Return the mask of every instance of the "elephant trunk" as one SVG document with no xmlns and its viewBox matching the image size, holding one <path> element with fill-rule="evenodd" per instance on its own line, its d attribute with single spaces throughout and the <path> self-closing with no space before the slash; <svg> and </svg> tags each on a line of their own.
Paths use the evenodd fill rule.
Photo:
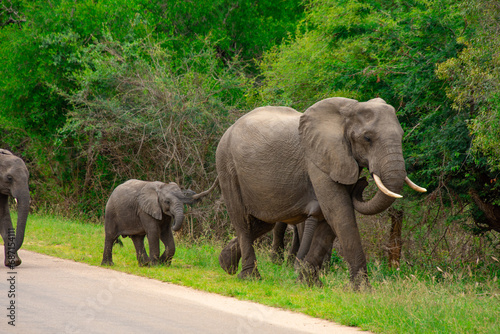
<svg viewBox="0 0 500 334">
<path fill-rule="evenodd" d="M 392 148 L 384 158 L 380 160 L 380 168 L 374 167 L 370 169 L 375 179 L 380 178 L 380 182 L 377 181 L 378 190 L 373 198 L 365 202 L 362 197 L 363 191 L 367 184 L 366 181 L 361 185 L 357 184 L 354 189 L 353 194 L 353 204 L 355 210 L 362 214 L 368 215 L 372 215 L 380 213 L 387 209 L 394 202 L 397 197 L 402 197 L 398 195 L 402 190 L 406 177 L 405 165 L 400 146 Z"/>
<path fill-rule="evenodd" d="M 16 253 L 20 249 L 23 243 L 24 239 L 25 231 L 30 204 L 30 196 L 28 190 L 22 192 L 19 196 L 16 196 L 18 207 L 18 216 L 16 229 L 15 248 Z"/>
<path fill-rule="evenodd" d="M 308 217 L 305 222 L 304 225 L 305 225 L 303 235 L 301 239 L 299 250 L 296 257 L 300 260 L 303 260 L 307 254 L 310 248 L 314 233 L 316 229 L 318 224 L 318 220 L 316 218 L 312 217 Z"/>
<path fill-rule="evenodd" d="M 172 214 L 174 219 L 174 223 L 172 227 L 173 232 L 174 231 L 178 231 L 181 227 L 184 219 L 183 205 L 184 204 L 180 201 L 174 204 L 170 211 Z"/>
</svg>

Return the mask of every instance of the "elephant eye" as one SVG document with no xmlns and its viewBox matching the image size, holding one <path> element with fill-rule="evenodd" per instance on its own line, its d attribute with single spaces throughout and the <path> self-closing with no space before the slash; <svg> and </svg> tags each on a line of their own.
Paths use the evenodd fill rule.
<svg viewBox="0 0 500 334">
<path fill-rule="evenodd" d="M 11 183 L 13 181 L 13 177 L 10 175 L 8 175 L 6 176 L 7 182 Z"/>
<path fill-rule="evenodd" d="M 370 143 L 371 142 L 371 138 L 369 138 L 369 137 L 365 135 L 364 138 L 366 142 Z"/>
</svg>

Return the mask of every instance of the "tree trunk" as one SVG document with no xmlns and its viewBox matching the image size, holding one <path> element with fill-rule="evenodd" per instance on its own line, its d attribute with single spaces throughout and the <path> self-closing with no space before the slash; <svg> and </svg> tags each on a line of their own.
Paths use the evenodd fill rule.
<svg viewBox="0 0 500 334">
<path fill-rule="evenodd" d="M 393 208 L 389 208 L 388 212 L 391 219 L 391 229 L 389 239 L 387 246 L 388 254 L 388 260 L 390 268 L 399 267 L 401 254 L 402 237 L 401 239 L 403 218 L 404 213 L 403 210 L 398 210 Z"/>
<path fill-rule="evenodd" d="M 478 207 L 485 215 L 486 219 L 485 224 L 488 225 L 489 229 L 494 230 L 500 233 L 500 206 L 488 203 L 482 200 L 477 192 L 473 190 L 468 191 L 474 202 Z"/>
</svg>

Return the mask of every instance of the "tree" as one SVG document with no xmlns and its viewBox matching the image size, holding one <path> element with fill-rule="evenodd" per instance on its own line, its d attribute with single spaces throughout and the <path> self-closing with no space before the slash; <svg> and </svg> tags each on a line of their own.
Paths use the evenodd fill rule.
<svg viewBox="0 0 500 334">
<path fill-rule="evenodd" d="M 240 108 L 245 110 L 243 92 L 255 70 L 249 64 L 271 45 L 278 42 L 294 30 L 295 22 L 302 17 L 302 1 L 196 1 L 105 0 L 91 1 L 54 0 L 19 1 L 3 1 L 22 14 L 25 24 L 6 24 L 0 30 L 0 58 L 3 66 L 0 78 L 0 129 L 2 145 L 22 154 L 31 165 L 33 189 L 39 200 L 76 204 L 85 212 L 94 211 L 94 201 L 101 201 L 117 182 L 127 177 L 167 178 L 166 172 L 172 172 L 170 177 L 202 185 L 213 164 L 213 139 Z M 154 159 L 152 151 L 155 146 L 167 159 Z M 171 140 L 165 139 L 169 130 L 177 131 Z M 0 22 L 8 12 L 1 11 Z M 133 158 L 123 159 L 128 154 Z"/>
<path fill-rule="evenodd" d="M 12 2 L 12 0 L 2 0 L 0 3 L 0 28 L 7 25 L 14 24 L 20 26 L 23 22 L 27 22 L 23 15 L 21 11 L 21 5 L 20 1 L 16 1 Z"/>
<path fill-rule="evenodd" d="M 456 56 L 438 65 L 437 72 L 438 76 L 447 82 L 448 86 L 446 90 L 447 96 L 453 103 L 453 108 L 458 113 L 466 115 L 469 120 L 468 126 L 472 140 L 471 155 L 474 159 L 473 163 L 469 163 L 470 171 L 466 177 L 473 179 L 469 184 L 468 193 L 474 204 L 471 211 L 476 223 L 474 230 L 479 232 L 491 229 L 500 232 L 500 188 L 497 182 L 497 176 L 500 171 L 500 129 L 498 125 L 500 121 L 500 56 L 498 52 L 500 48 L 500 3 L 496 1 L 471 0 L 463 2 L 462 7 L 467 19 L 468 25 L 465 34 L 459 40 L 465 44 L 465 48 Z"/>
<path fill-rule="evenodd" d="M 306 17 L 295 38 L 267 53 L 261 63 L 263 82 L 257 96 L 266 102 L 293 106 L 301 110 L 321 99 L 331 96 L 342 96 L 364 100 L 379 96 L 395 106 L 405 132 L 404 147 L 408 172 L 434 195 L 454 208 L 453 213 L 467 212 L 475 220 L 476 226 L 467 226 L 476 232 L 498 229 L 497 204 L 500 204 L 500 193 L 496 182 L 499 158 L 498 150 L 499 92 L 498 49 L 499 44 L 498 3 L 486 1 L 467 1 L 465 9 L 460 3 L 444 0 L 422 1 L 357 1 L 314 0 L 308 5 Z M 467 223 L 466 219 L 457 218 L 460 222 Z"/>
</svg>

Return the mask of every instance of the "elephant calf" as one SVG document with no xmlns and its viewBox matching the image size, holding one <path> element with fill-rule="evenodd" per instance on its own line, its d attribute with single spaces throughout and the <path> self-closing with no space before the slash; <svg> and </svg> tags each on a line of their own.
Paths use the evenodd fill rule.
<svg viewBox="0 0 500 334">
<path fill-rule="evenodd" d="M 102 265 L 113 265 L 112 256 L 112 248 L 119 236 L 130 237 L 134 243 L 138 261 L 140 266 L 148 265 L 156 265 L 160 263 L 170 264 L 175 252 L 175 245 L 172 230 L 176 231 L 180 229 L 184 219 L 183 204 L 192 204 L 212 190 L 215 184 L 208 191 L 198 194 L 190 190 L 181 190 L 176 183 L 150 182 L 132 179 L 116 187 L 110 196 L 106 206 L 105 215 L 105 241 Z M 148 258 L 144 245 L 144 236 L 148 237 L 150 253 Z M 165 244 L 165 252 L 160 256 L 159 239 Z"/>
<path fill-rule="evenodd" d="M 29 173 L 25 164 L 22 159 L 16 156 L 9 151 L 4 149 L 0 149 L 0 231 L 4 244 L 5 256 L 4 265 L 11 268 L 19 266 L 22 262 L 17 253 L 23 243 L 30 204 L 30 197 L 28 181 L 29 179 Z M 17 211 L 18 215 L 17 222 L 17 230 L 14 230 L 10 215 L 8 197 L 14 198 L 17 202 Z"/>
</svg>

